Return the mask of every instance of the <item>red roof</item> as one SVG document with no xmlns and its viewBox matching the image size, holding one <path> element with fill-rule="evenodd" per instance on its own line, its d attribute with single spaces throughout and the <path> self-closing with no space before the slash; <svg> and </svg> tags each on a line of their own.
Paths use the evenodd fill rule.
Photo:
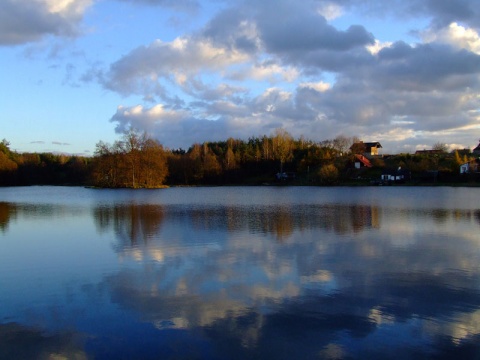
<svg viewBox="0 0 480 360">
<path fill-rule="evenodd" d="M 372 165 L 370 161 L 365 156 L 357 154 L 355 154 L 355 157 L 367 167 L 372 167 Z"/>
</svg>

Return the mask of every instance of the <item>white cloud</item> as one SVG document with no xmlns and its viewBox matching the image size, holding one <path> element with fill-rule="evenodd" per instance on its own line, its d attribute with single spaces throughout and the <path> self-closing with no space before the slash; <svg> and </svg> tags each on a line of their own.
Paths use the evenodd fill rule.
<svg viewBox="0 0 480 360">
<path fill-rule="evenodd" d="M 319 14 L 326 18 L 328 21 L 333 20 L 342 16 L 344 12 L 343 8 L 339 5 L 335 3 L 331 2 L 327 2 L 320 5 L 317 10 Z"/>
<path fill-rule="evenodd" d="M 280 81 L 292 82 L 296 80 L 300 75 L 299 71 L 295 67 L 287 66 L 282 66 L 276 63 L 267 61 L 259 64 L 255 64 L 247 63 L 238 70 L 238 69 L 233 70 L 229 76 L 233 79 L 238 80 L 247 80 L 252 79 L 261 81 L 265 80 L 273 83 L 282 82 Z"/>
<path fill-rule="evenodd" d="M 392 42 L 383 42 L 383 43 L 378 40 L 375 40 L 375 42 L 376 43 L 367 45 L 366 48 L 372 55 L 377 55 L 382 49 L 391 47 L 392 46 Z"/>
<path fill-rule="evenodd" d="M 34 0 L 40 3 L 44 3 L 50 13 L 60 14 L 64 17 L 68 17 L 83 16 L 86 9 L 92 5 L 93 0 Z"/>
<path fill-rule="evenodd" d="M 299 87 L 312 89 L 318 92 L 323 92 L 328 91 L 331 87 L 331 85 L 322 81 L 314 83 L 308 82 L 310 83 L 301 83 Z"/>
<path fill-rule="evenodd" d="M 480 55 L 480 37 L 476 29 L 464 27 L 454 22 L 447 27 L 440 29 L 430 29 L 422 33 L 422 38 L 424 42 L 440 42 L 445 43 L 457 48 L 462 48 L 473 52 Z"/>
<path fill-rule="evenodd" d="M 109 71 L 101 77 L 103 82 L 106 87 L 117 92 L 127 94 L 137 93 L 150 95 L 149 93 L 163 94 L 165 82 L 184 86 L 200 80 L 196 76 L 208 74 L 216 74 L 220 75 L 228 71 L 229 67 L 248 61 L 248 55 L 234 49 L 228 49 L 217 46 L 205 39 L 198 39 L 183 37 L 179 37 L 170 42 L 154 41 L 150 45 L 138 47 L 111 65 Z"/>
<path fill-rule="evenodd" d="M 121 128 L 132 124 L 153 131 L 170 146 L 187 146 L 199 141 L 268 134 L 276 127 L 285 127 L 295 136 L 304 135 L 315 140 L 324 140 L 342 134 L 346 136 L 375 133 L 377 140 L 397 146 L 411 146 L 415 140 L 424 143 L 425 134 L 439 140 L 449 132 L 459 137 L 453 142 L 469 144 L 468 133 L 479 128 L 478 110 L 480 103 L 480 38 L 473 21 L 465 21 L 464 11 L 454 15 L 443 6 L 430 2 L 421 6 L 412 0 L 396 1 L 391 6 L 379 1 L 330 0 L 319 7 L 318 1 L 268 0 L 258 2 L 240 0 L 224 3 L 187 31 L 174 33 L 162 23 L 146 32 L 144 45 L 126 38 L 122 48 L 123 55 L 116 55 L 118 60 L 101 68 L 98 63 L 85 79 L 96 79 L 107 89 L 126 97 L 122 103 L 138 104 L 144 98 L 142 105 L 120 107 L 111 119 Z M 3 13 L 10 16 L 4 19 L 0 13 L 0 44 L 21 44 L 54 35 L 67 36 L 78 34 L 85 12 L 97 2 L 93 0 L 43 0 L 23 1 L 5 0 Z M 355 15 L 359 11 L 364 15 L 370 9 L 369 17 L 378 21 L 380 13 L 389 22 L 396 11 L 402 16 L 411 15 L 416 18 L 428 14 L 431 29 L 420 33 L 424 42 L 412 46 L 398 38 L 395 42 L 379 42 L 369 28 L 369 23 L 359 24 Z M 176 4 L 171 0 L 123 0 L 133 12 L 141 5 L 154 5 L 147 11 L 169 11 Z M 474 2 L 468 0 L 463 4 L 466 11 L 480 9 Z M 184 0 L 182 6 L 199 5 L 196 1 Z M 341 28 L 328 21 L 340 18 Z M 152 40 L 160 34 L 171 40 Z M 326 81 L 331 74 L 335 81 Z M 456 16 L 458 20 L 444 23 Z"/>
</svg>

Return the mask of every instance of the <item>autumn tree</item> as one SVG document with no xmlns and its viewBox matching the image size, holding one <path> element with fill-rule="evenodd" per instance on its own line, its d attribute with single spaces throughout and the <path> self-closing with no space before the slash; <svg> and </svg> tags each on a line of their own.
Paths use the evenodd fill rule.
<svg viewBox="0 0 480 360">
<path fill-rule="evenodd" d="M 318 173 L 318 178 L 321 184 L 329 185 L 333 185 L 334 184 L 338 181 L 339 175 L 338 169 L 332 164 L 327 164 L 329 165 L 322 166 Z"/>
<path fill-rule="evenodd" d="M 139 181 L 140 165 L 141 159 L 143 156 L 142 152 L 144 149 L 147 139 L 147 133 L 141 133 L 137 130 L 132 128 L 124 133 L 122 140 L 116 143 L 125 161 L 121 163 L 128 166 L 128 172 L 130 178 L 128 182 L 132 181 L 131 182 L 131 187 L 136 188 Z"/>
<path fill-rule="evenodd" d="M 107 187 L 157 187 L 162 185 L 168 173 L 167 161 L 162 145 L 148 136 L 146 133 L 141 133 L 136 130 L 132 129 L 124 133 L 121 140 L 117 141 L 112 145 L 100 141 L 96 146 L 95 156 L 92 177 L 93 183 L 98 186 Z"/>
<path fill-rule="evenodd" d="M 221 165 L 217 157 L 210 147 L 209 148 L 206 142 L 203 147 L 202 160 L 202 164 L 204 172 L 204 176 L 208 177 L 212 179 L 218 178 L 218 177 L 222 170 Z"/>
<path fill-rule="evenodd" d="M 227 150 L 225 154 L 224 159 L 225 169 L 228 170 L 232 170 L 236 168 L 237 166 L 234 151 L 233 153 L 232 147 L 228 146 Z"/>
<path fill-rule="evenodd" d="M 283 172 L 283 166 L 285 162 L 291 160 L 293 156 L 294 142 L 292 136 L 285 130 L 281 128 L 275 130 L 275 135 L 272 140 L 273 146 L 273 150 L 274 158 L 280 162 L 280 172 Z"/>
<path fill-rule="evenodd" d="M 9 147 L 10 143 L 4 139 L 0 144 L 0 183 L 5 184 L 9 184 L 13 182 L 14 175 L 18 168 L 18 166 L 16 162 L 12 160 L 12 154 Z"/>
<path fill-rule="evenodd" d="M 167 162 L 165 152 L 162 145 L 157 141 L 147 137 L 142 144 L 139 153 L 139 161 L 137 177 L 137 183 L 142 187 L 152 188 L 162 186 L 168 174 Z"/>
</svg>

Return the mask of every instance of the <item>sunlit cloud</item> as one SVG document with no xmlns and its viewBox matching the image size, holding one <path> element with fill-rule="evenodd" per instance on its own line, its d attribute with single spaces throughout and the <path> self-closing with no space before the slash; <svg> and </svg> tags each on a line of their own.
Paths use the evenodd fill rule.
<svg viewBox="0 0 480 360">
<path fill-rule="evenodd" d="M 318 92 L 323 92 L 328 91 L 331 87 L 331 85 L 322 81 L 315 83 L 302 83 L 301 82 L 300 87 L 312 89 Z"/>
<path fill-rule="evenodd" d="M 320 5 L 317 10 L 319 14 L 325 17 L 329 21 L 337 18 L 342 16 L 344 12 L 343 8 L 338 4 L 334 2 L 324 2 L 326 3 Z"/>
<path fill-rule="evenodd" d="M 73 36 L 79 33 L 83 17 L 87 9 L 93 5 L 93 0 L 40 0 L 26 1 L 6 0 L 2 5 L 2 12 L 0 12 L 0 45 L 15 45 L 38 41 L 47 35 L 64 36 Z"/>
<path fill-rule="evenodd" d="M 480 54 L 479 21 L 475 20 L 480 8 L 474 0 L 467 0 L 452 7 L 440 2 L 420 3 L 410 0 L 387 3 L 377 0 L 366 1 L 332 0 L 320 4 L 316 1 L 270 0 L 253 3 L 248 0 L 225 2 L 218 6 L 196 0 L 115 0 L 111 3 L 91 0 L 37 0 L 30 2 L 6 0 L 0 18 L 0 44 L 6 47 L 29 44 L 24 54 L 34 45 L 48 53 L 50 72 L 66 71 L 62 85 L 79 90 L 88 85 L 117 101 L 109 104 L 117 132 L 131 125 L 158 134 L 160 142 L 167 138 L 170 146 L 189 146 L 186 141 L 195 142 L 220 140 L 219 135 L 247 138 L 251 136 L 270 134 L 274 128 L 283 127 L 296 136 L 305 135 L 317 142 L 339 136 L 363 136 L 374 133 L 392 154 L 428 142 L 423 135 L 432 136 L 430 143 L 441 141 L 447 134 L 456 136 L 452 143 L 473 146 L 477 138 L 470 132 L 479 128 Z M 143 33 L 124 34 L 121 41 L 112 37 L 121 28 L 112 14 L 106 25 L 94 23 L 112 5 L 129 10 Z M 168 18 L 196 15 L 188 27 L 168 22 L 143 27 L 140 18 L 149 21 L 147 11 L 152 14 L 159 13 Z M 43 76 L 35 82 L 46 89 L 52 84 Z M 385 37 L 378 23 L 386 23 L 389 36 Z M 92 105 L 104 111 L 104 103 Z M 114 110 L 120 104 L 124 112 Z M 70 43 L 72 36 L 79 41 Z"/>
<path fill-rule="evenodd" d="M 423 42 L 440 42 L 445 43 L 457 48 L 461 48 L 475 53 L 480 54 L 480 37 L 478 33 L 475 29 L 462 26 L 455 22 L 453 22 L 447 27 L 440 29 L 430 29 L 422 33 Z"/>
<path fill-rule="evenodd" d="M 369 52 L 373 55 L 377 55 L 382 49 L 390 47 L 394 43 L 390 42 L 386 42 L 382 43 L 378 40 L 375 40 L 375 43 L 370 45 L 367 45 L 366 47 Z"/>
</svg>

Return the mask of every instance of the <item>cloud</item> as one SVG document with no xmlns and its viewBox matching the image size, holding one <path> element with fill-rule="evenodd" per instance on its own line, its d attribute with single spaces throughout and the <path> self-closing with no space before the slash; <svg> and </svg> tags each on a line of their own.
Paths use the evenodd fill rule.
<svg viewBox="0 0 480 360">
<path fill-rule="evenodd" d="M 168 328 L 190 330 L 220 344 L 235 338 L 246 359 L 254 354 L 272 354 L 272 349 L 277 349 L 280 359 L 284 354 L 280 346 L 272 346 L 273 342 L 285 339 L 296 341 L 295 354 L 301 358 L 311 358 L 332 341 L 339 346 L 338 333 L 357 340 L 371 337 L 381 337 L 392 331 L 391 325 L 413 338 L 418 331 L 428 335 L 428 343 L 438 349 L 459 350 L 460 344 L 477 344 L 479 330 L 478 326 L 480 297 L 477 291 L 478 273 L 474 254 L 479 242 L 467 229 L 449 227 L 451 218 L 470 222 L 476 211 L 451 210 L 439 213 L 433 204 L 399 210 L 394 206 L 377 207 L 331 204 L 267 206 L 259 202 L 251 207 L 216 204 L 199 211 L 180 204 L 159 206 L 127 204 L 124 208 L 98 208 L 103 214 L 94 218 L 104 230 L 113 226 L 116 236 L 114 247 L 121 259 L 150 263 L 149 267 L 140 266 L 106 276 L 100 285 L 92 288 L 104 297 L 107 290 L 111 300 L 123 309 L 136 313 L 142 320 L 162 329 Z M 407 357 L 413 351 L 408 340 L 386 336 L 391 340 L 385 348 L 395 348 Z M 433 236 L 440 226 L 450 230 L 442 236 Z M 413 218 L 421 222 L 421 227 L 407 226 Z M 172 232 L 169 220 L 183 224 Z M 432 321 L 440 317 L 451 318 L 449 322 Z M 216 233 L 216 243 L 211 245 L 211 231 Z M 205 245 L 192 247 L 192 232 L 195 232 L 195 244 Z M 467 273 L 450 271 L 461 266 Z M 340 234 L 344 240 L 340 242 L 332 233 Z M 419 256 L 426 248 L 431 256 Z M 153 217 L 140 215 L 147 210 Z M 445 343 L 442 348 L 437 346 L 436 341 Z M 408 204 L 411 199 L 398 199 Z M 147 230 L 134 232 L 131 228 Z M 459 307 L 466 310 L 459 315 Z"/>
<path fill-rule="evenodd" d="M 155 6 L 164 7 L 179 11 L 185 11 L 190 12 L 198 10 L 200 8 L 200 4 L 195 0 L 118 0 L 116 1 L 134 4 L 136 5 L 141 4 L 151 6 Z"/>
<path fill-rule="evenodd" d="M 170 41 L 156 40 L 147 45 L 136 47 L 104 69 L 94 68 L 87 76 L 97 79 L 105 88 L 125 96 L 140 95 L 148 105 L 121 106 L 111 118 L 120 132 L 131 125 L 149 130 L 169 147 L 188 147 L 195 142 L 221 140 L 229 136 L 244 138 L 271 133 L 275 128 L 282 127 L 295 136 L 305 135 L 318 142 L 340 135 L 366 137 L 376 136 L 392 153 L 407 146 L 414 150 L 416 139 L 447 142 L 445 137 L 455 134 L 455 142 L 467 146 L 471 141 L 465 128 L 478 129 L 480 55 L 480 39 L 473 22 L 461 8 L 449 15 L 446 8 L 433 2 L 397 1 L 388 4 L 380 1 L 331 1 L 322 6 L 313 1 L 297 2 L 287 0 L 255 2 L 247 0 L 228 3 L 199 29 L 179 36 Z M 381 42 L 368 29 L 368 25 L 351 24 L 340 29 L 328 21 L 355 11 L 367 16 L 429 18 L 429 28 L 417 30 L 422 42 L 414 44 L 403 41 Z M 445 27 L 440 26 L 447 19 L 467 19 L 471 27 L 450 21 Z M 464 1 L 462 6 L 473 11 L 479 7 L 471 1 Z M 151 5 L 165 5 L 162 1 Z"/>
<path fill-rule="evenodd" d="M 65 0 L 61 1 L 51 0 L 36 0 L 28 1 L 4 0 L 2 4 L 2 9 L 0 12 L 0 46 L 17 45 L 37 41 L 48 35 L 63 36 L 74 36 L 78 34 L 81 21 L 85 12 L 91 5 L 94 0 Z"/>
<path fill-rule="evenodd" d="M 46 334 L 43 328 L 30 327 L 14 322 L 0 323 L 0 346 L 2 357 L 9 358 L 49 358 L 53 356 L 63 358 L 88 358 L 87 354 L 81 346 L 85 341 L 85 335 L 79 332 L 69 331 L 58 331 L 53 334 Z"/>
<path fill-rule="evenodd" d="M 480 37 L 478 33 L 475 29 L 464 27 L 455 22 L 453 22 L 447 27 L 440 29 L 429 29 L 422 33 L 421 35 L 424 41 L 428 43 L 433 42 L 439 42 L 447 44 L 453 47 L 467 50 L 480 55 Z"/>
<path fill-rule="evenodd" d="M 480 3 L 476 0 L 463 0 L 441 1 L 427 0 L 423 1 L 413 0 L 391 0 L 387 2 L 380 0 L 331 0 L 331 3 L 340 6 L 344 12 L 349 11 L 359 12 L 369 17 L 390 17 L 398 19 L 407 19 L 418 18 L 431 20 L 431 26 L 437 28 L 442 28 L 447 26 L 453 22 L 459 22 L 474 27 L 480 27 Z"/>
<path fill-rule="evenodd" d="M 158 105 L 148 108 L 138 105 L 133 107 L 126 107 L 120 106 L 112 117 L 110 121 L 117 124 L 116 129 L 117 132 L 122 132 L 131 127 L 143 129 L 153 135 L 158 139 L 166 146 L 172 148 L 182 147 L 187 148 L 200 139 L 209 140 L 218 140 L 223 139 L 227 130 L 223 121 L 216 121 L 197 119 L 193 118 L 192 115 L 185 111 L 178 111 L 165 109 L 163 105 Z"/>
<path fill-rule="evenodd" d="M 301 66 L 312 64 L 316 66 L 328 55 L 339 58 L 349 52 L 361 51 L 365 45 L 374 44 L 374 36 L 367 32 L 363 26 L 353 25 L 346 30 L 339 30 L 328 23 L 315 2 L 307 1 L 299 3 L 287 0 L 275 1 L 269 0 L 254 4 L 249 1 L 242 2 L 217 14 L 205 27 L 201 35 L 228 49 L 235 49 L 262 58 L 269 56 L 269 61 L 276 61 L 284 65 Z"/>
<path fill-rule="evenodd" d="M 338 4 L 333 3 L 335 2 L 326 2 L 324 3 L 319 5 L 318 9 L 317 10 L 319 14 L 329 21 L 337 18 L 342 16 L 343 14 L 343 8 Z"/>
<path fill-rule="evenodd" d="M 204 39 L 197 39 L 186 37 L 180 37 L 168 43 L 157 40 L 146 46 L 138 47 L 111 65 L 107 73 L 100 75 L 101 80 L 106 88 L 125 94 L 137 93 L 161 96 L 166 96 L 164 84 L 171 84 L 185 88 L 192 86 L 196 76 L 207 73 L 221 72 L 229 66 L 241 63 L 246 60 L 245 55 L 238 51 L 229 51 L 214 44 Z"/>
<path fill-rule="evenodd" d="M 68 143 L 64 143 L 56 141 L 52 141 L 53 146 L 54 145 L 67 146 L 71 145 Z"/>
<path fill-rule="evenodd" d="M 480 27 L 480 3 L 475 0 L 447 1 L 426 1 L 422 4 L 417 3 L 416 5 L 414 0 L 409 0 L 412 4 L 411 7 L 414 11 L 417 10 L 431 16 L 433 25 L 438 28 L 441 28 L 447 26 L 453 22 L 461 22 L 474 27 Z"/>
</svg>

